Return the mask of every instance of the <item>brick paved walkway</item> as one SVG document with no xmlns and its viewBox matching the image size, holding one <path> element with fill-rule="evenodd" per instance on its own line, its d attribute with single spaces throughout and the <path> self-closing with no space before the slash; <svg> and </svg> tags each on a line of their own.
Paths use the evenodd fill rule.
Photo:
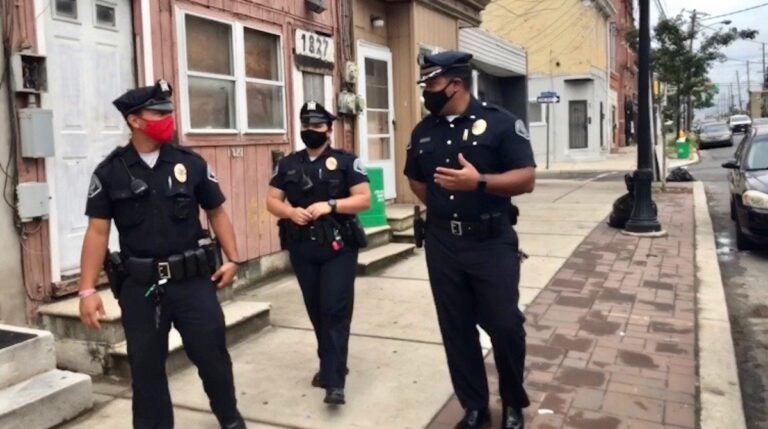
<svg viewBox="0 0 768 429">
<path fill-rule="evenodd" d="M 628 237 L 602 223 L 596 228 L 575 251 L 548 285 L 526 310 L 528 351 L 526 385 L 533 404 L 526 411 L 526 427 L 536 429 L 620 429 L 695 428 L 697 383 L 695 345 L 694 237 L 693 196 L 686 188 L 673 193 L 654 194 L 659 208 L 659 219 L 670 236 L 658 239 Z M 464 413 L 454 397 L 430 424 L 431 429 L 452 428 Z M 499 426 L 501 405 L 497 387 L 498 379 L 491 354 L 487 361 L 495 427 Z"/>
</svg>

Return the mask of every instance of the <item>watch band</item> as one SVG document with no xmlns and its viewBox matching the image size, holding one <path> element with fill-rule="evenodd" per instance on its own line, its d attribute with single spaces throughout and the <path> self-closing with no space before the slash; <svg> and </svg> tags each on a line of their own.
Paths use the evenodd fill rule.
<svg viewBox="0 0 768 429">
<path fill-rule="evenodd" d="M 485 190 L 487 186 L 487 179 L 485 175 L 486 174 L 480 174 L 480 176 L 478 180 L 477 191 L 481 192 L 485 192 Z"/>
<path fill-rule="evenodd" d="M 327 201 L 329 202 L 328 203 L 331 208 L 331 213 L 336 213 L 337 211 L 337 200 L 335 199 L 331 199 Z"/>
</svg>

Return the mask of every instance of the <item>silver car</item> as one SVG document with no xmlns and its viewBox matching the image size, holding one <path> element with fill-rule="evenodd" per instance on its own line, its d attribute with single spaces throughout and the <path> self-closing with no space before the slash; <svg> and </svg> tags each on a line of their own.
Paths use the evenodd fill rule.
<svg viewBox="0 0 768 429">
<path fill-rule="evenodd" d="M 729 118 L 728 123 L 732 131 L 735 133 L 741 132 L 742 133 L 746 133 L 752 125 L 752 121 L 750 117 L 746 115 L 740 114 L 742 115 L 734 115 Z"/>
<path fill-rule="evenodd" d="M 699 148 L 704 149 L 709 147 L 722 146 L 733 146 L 733 135 L 728 125 L 724 123 L 710 123 L 702 126 L 699 136 Z"/>
</svg>

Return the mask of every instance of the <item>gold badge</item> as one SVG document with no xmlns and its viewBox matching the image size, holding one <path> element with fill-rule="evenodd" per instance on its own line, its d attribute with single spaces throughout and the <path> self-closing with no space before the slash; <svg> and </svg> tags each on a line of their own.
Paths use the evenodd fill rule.
<svg viewBox="0 0 768 429">
<path fill-rule="evenodd" d="M 180 163 L 175 165 L 174 170 L 174 175 L 177 181 L 181 183 L 185 183 L 187 180 L 187 170 L 185 166 Z"/>
<path fill-rule="evenodd" d="M 477 119 L 479 120 L 475 121 L 472 127 L 472 133 L 477 136 L 481 135 L 486 131 L 487 127 L 487 122 L 483 119 Z"/>
<path fill-rule="evenodd" d="M 328 170 L 333 171 L 337 169 L 338 165 L 336 158 L 332 157 L 328 157 L 325 164 Z"/>
</svg>

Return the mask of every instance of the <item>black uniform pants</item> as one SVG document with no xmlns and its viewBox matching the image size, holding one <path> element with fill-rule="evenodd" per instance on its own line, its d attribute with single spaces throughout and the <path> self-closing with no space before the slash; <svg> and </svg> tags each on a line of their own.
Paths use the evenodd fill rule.
<svg viewBox="0 0 768 429">
<path fill-rule="evenodd" d="M 122 311 L 122 320 L 127 341 L 129 359 L 132 375 L 133 399 L 133 428 L 148 429 L 171 429 L 174 425 L 172 405 L 165 368 L 168 351 L 168 335 L 172 323 L 181 335 L 187 355 L 196 366 L 209 400 L 211 408 L 222 426 L 236 422 L 242 419 L 237 411 L 231 360 L 225 344 L 225 325 L 222 309 L 217 299 L 216 288 L 210 279 L 199 277 L 166 284 L 162 299 L 159 329 L 156 325 L 155 306 L 151 296 L 144 298 L 149 286 L 141 287 L 131 284 L 133 280 L 129 278 L 122 289 L 119 301 Z"/>
<path fill-rule="evenodd" d="M 328 388 L 343 388 L 345 384 L 350 328 L 354 299 L 354 284 L 356 273 L 358 254 L 358 249 L 346 247 L 338 252 L 331 249 L 329 244 L 321 245 L 312 241 L 290 243 L 289 250 L 291 263 L 300 285 L 305 305 L 315 333 L 318 344 L 318 356 L 320 360 L 320 382 Z"/>
<path fill-rule="evenodd" d="M 530 404 L 523 385 L 525 346 L 524 316 L 518 308 L 520 263 L 516 233 L 510 228 L 497 238 L 484 241 L 473 240 L 454 236 L 449 232 L 427 227 L 426 256 L 429 275 L 453 386 L 458 398 L 465 409 L 480 409 L 489 406 L 489 391 L 477 325 L 481 326 L 490 336 L 499 377 L 500 396 L 506 406 L 524 408 Z"/>
</svg>

